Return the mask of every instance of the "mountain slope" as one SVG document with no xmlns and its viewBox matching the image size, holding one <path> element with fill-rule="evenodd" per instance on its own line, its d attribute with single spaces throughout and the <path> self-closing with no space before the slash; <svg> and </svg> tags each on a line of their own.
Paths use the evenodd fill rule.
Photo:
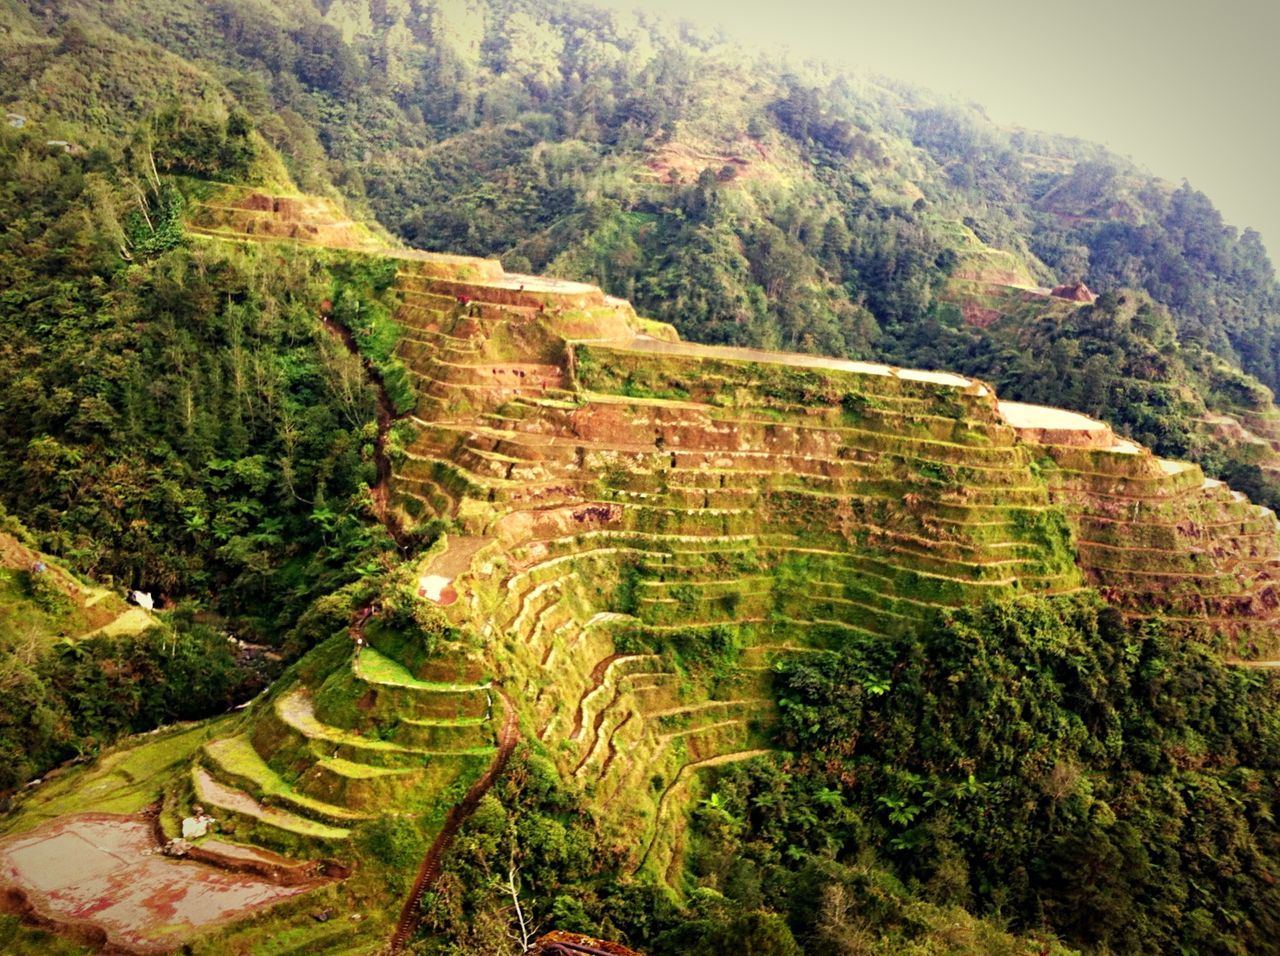
<svg viewBox="0 0 1280 956">
<path fill-rule="evenodd" d="M 1265 671 L 1223 666 L 1223 654 L 1268 655 L 1276 641 L 1276 517 L 1176 455 L 1188 452 L 1267 491 L 1276 433 L 1269 392 L 1231 364 L 1231 335 L 1266 324 L 1265 283 L 1238 268 L 1250 250 L 1212 230 L 1168 253 L 1191 263 L 1228 249 L 1205 283 L 1245 304 L 1198 342 L 1195 313 L 1100 281 L 1097 302 L 1071 292 L 1094 227 L 1175 228 L 1161 203 L 1204 226 L 1213 216 L 1126 168 L 1097 182 L 1074 173 L 1097 149 L 1002 132 L 903 90 L 745 63 L 709 39 L 569 7 L 339 2 L 165 4 L 152 16 L 126 4 L 50 4 L 39 18 L 5 7 L 6 103 L 28 122 L 3 129 L 3 293 L 4 451 L 19 466 L 0 478 L 0 491 L 58 560 L 195 602 L 163 616 L 175 631 L 47 659 L 73 689 L 85 741 L 227 706 L 227 629 L 272 643 L 295 664 L 244 711 L 185 733 L 137 741 L 22 798 L 0 848 L 11 884 L 29 847 L 98 832 L 82 810 L 155 811 L 126 825 L 147 847 L 211 810 L 220 832 L 193 840 L 190 862 L 153 861 L 175 890 L 226 878 L 277 905 L 251 919 L 142 922 L 132 928 L 199 951 L 368 952 L 383 947 L 402 904 L 424 952 L 508 950 L 512 895 L 549 923 L 661 952 L 1059 952 L 1058 936 L 1087 951 L 1263 951 L 1276 934 L 1277 687 Z M 401 235 L 490 259 L 406 249 L 364 218 L 372 207 Z M 1115 424 L 1004 402 L 1014 396 L 1085 409 Z"/>
<path fill-rule="evenodd" d="M 998 383 L 1009 399 L 1042 400 L 1010 367 L 1035 346 L 984 327 L 1004 302 L 1082 279 L 1098 293 L 1142 290 L 1171 312 L 1175 339 L 1160 346 L 1201 366 L 1205 349 L 1275 388 L 1278 301 L 1273 271 L 1255 234 L 1230 229 L 1202 194 L 1161 182 L 1098 147 L 1065 138 L 997 127 L 972 108 L 953 106 L 902 85 L 745 55 L 723 41 L 645 18 L 532 0 L 328 4 L 166 0 L 163 16 L 140 17 L 130 5 L 60 0 L 31 31 L 40 35 L 60 19 L 151 41 L 223 78 L 305 189 L 337 188 L 417 247 L 502 257 L 508 266 L 596 282 L 696 341 L 780 347 L 918 366 L 961 367 Z M 1217 477 L 1239 478 L 1256 461 L 1259 444 L 1193 425 L 1188 418 L 1272 416 L 1264 393 L 1254 392 L 1243 407 L 1210 389 L 1208 409 L 1157 408 L 1158 428 L 1135 425 L 1151 405 L 1142 394 L 1167 370 L 1138 372 L 1136 393 L 1115 389 L 1115 409 L 1073 396 L 1070 381 L 1052 380 L 1053 400 L 1108 419 L 1165 454 L 1190 456 Z M 59 115 L 88 119 L 77 103 L 98 102 L 93 123 L 112 127 L 196 81 L 172 59 L 173 80 L 132 80 L 59 102 Z M 92 58 L 60 72 L 26 51 L 8 62 L 34 89 L 83 86 L 83 77 L 114 74 Z M 1018 326 L 1062 313 L 1045 296 L 1014 309 Z M 1280 496 L 1265 467 L 1255 483 L 1268 501 Z M 19 83 L 6 101 L 21 111 L 28 102 Z M 1196 440 L 1164 439 L 1164 432 L 1199 431 Z M 104 44 L 120 57 L 133 41 Z M 19 45 L 49 51 L 50 40 Z M 149 59 L 130 55 L 130 71 Z"/>
<path fill-rule="evenodd" d="M 202 807 L 219 819 L 219 837 L 196 842 L 196 859 L 225 868 L 230 853 L 271 860 L 271 880 L 319 906 L 341 898 L 370 915 L 350 941 L 361 950 L 376 947 L 407 884 L 407 849 L 455 839 L 524 737 L 517 764 L 578 795 L 612 875 L 687 892 L 688 853 L 713 837 L 687 817 L 704 776 L 771 758 L 777 709 L 794 705 L 772 685 L 812 655 L 825 662 L 856 648 L 890 650 L 980 603 L 1016 615 L 1098 615 L 1081 579 L 1097 581 L 1110 601 L 1144 620 L 1160 614 L 1198 641 L 1265 642 L 1274 630 L 1271 569 L 1280 562 L 1276 519 L 1187 464 L 1157 459 L 1098 422 L 1060 410 L 998 402 L 987 384 L 957 375 L 786 353 L 691 345 L 590 285 L 505 273 L 496 262 L 378 247 L 324 200 L 188 182 L 190 243 L 217 258 L 246 242 L 339 272 L 386 274 L 400 332 L 397 349 L 418 395 L 392 476 L 387 520 L 405 530 L 437 521 L 449 530 L 429 551 L 392 572 L 344 633 L 330 615 L 330 637 L 163 784 L 159 831 L 170 837 Z M 328 933 L 297 927 L 297 906 L 283 902 L 255 924 L 164 929 L 197 947 L 254 946 L 285 926 L 307 947 L 328 945 Z M 116 945 L 157 930 L 142 922 L 111 938 Z M 678 936 L 652 939 L 659 951 L 682 951 Z M 62 919 L 57 902 L 35 900 L 45 918 Z M 418 912 L 409 924 L 439 918 L 434 901 Z M 1235 533 L 1245 522 L 1257 527 L 1248 543 Z M 564 864 L 541 878 L 562 886 Z"/>
</svg>

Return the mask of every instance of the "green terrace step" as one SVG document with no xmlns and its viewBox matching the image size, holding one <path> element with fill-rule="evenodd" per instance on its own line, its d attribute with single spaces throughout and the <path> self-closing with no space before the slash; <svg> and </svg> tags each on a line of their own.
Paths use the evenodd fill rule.
<svg viewBox="0 0 1280 956">
<path fill-rule="evenodd" d="M 298 792 L 281 778 L 258 754 L 247 735 L 215 740 L 205 745 L 204 752 L 217 769 L 221 778 L 229 783 L 246 784 L 267 803 L 282 802 L 289 804 L 292 810 L 331 823 L 348 823 L 370 818 L 367 814 L 318 800 Z"/>
<path fill-rule="evenodd" d="M 379 667 L 371 666 L 361 669 L 360 662 L 367 656 L 380 655 L 375 647 L 366 647 L 358 658 L 348 658 L 347 665 L 331 672 L 316 692 L 316 715 L 323 722 L 349 728 L 357 727 L 368 734 L 381 735 L 385 729 L 407 718 L 437 718 L 446 719 L 481 717 L 491 712 L 496 698 L 486 685 L 458 684 L 462 689 L 450 689 L 452 684 L 406 678 L 402 667 L 392 674 L 390 683 L 381 682 L 386 676 Z"/>
<path fill-rule="evenodd" d="M 448 312 L 458 307 L 457 297 L 411 287 L 411 282 L 420 282 L 422 277 L 402 275 L 396 286 L 397 291 L 408 302 Z"/>
<path fill-rule="evenodd" d="M 299 779 L 298 785 L 316 798 L 371 810 L 372 816 L 384 812 L 389 805 L 406 809 L 419 794 L 429 797 L 441 789 L 432 785 L 463 773 L 466 768 L 455 766 L 433 766 L 430 776 L 423 767 L 388 767 L 374 766 L 338 756 L 326 755 L 312 764 Z"/>
<path fill-rule="evenodd" d="M 588 683 L 579 699 L 574 717 L 574 728 L 569 735 L 569 740 L 579 740 L 587 732 L 598 716 L 623 694 L 630 690 L 631 683 L 627 678 L 643 675 L 651 679 L 655 684 L 676 679 L 675 673 L 659 671 L 635 672 L 627 673 L 626 669 L 631 663 L 646 666 L 660 661 L 659 656 L 646 654 L 627 657 L 616 657 L 599 676 L 599 684 Z"/>
<path fill-rule="evenodd" d="M 741 747 L 747 743 L 750 732 L 746 719 L 740 718 L 732 718 L 711 723 L 692 725 L 662 733 L 659 737 L 660 742 L 668 745 L 677 742 L 682 742 L 687 750 L 696 753 L 700 748 L 721 749 L 727 743 L 734 747 Z"/>
<path fill-rule="evenodd" d="M 382 739 L 322 723 L 315 715 L 310 695 L 305 690 L 296 690 L 278 697 L 272 712 L 280 730 L 305 742 L 314 758 L 328 757 L 385 768 L 419 768 L 440 763 L 463 765 L 475 759 L 488 759 L 496 751 L 492 745 L 442 749 L 409 745 Z M 284 746 L 288 743 L 262 721 L 257 731 L 263 735 L 262 741 L 255 735 L 255 742 L 263 746 Z"/>
<path fill-rule="evenodd" d="M 404 717 L 390 731 L 396 740 L 416 747 L 447 750 L 471 750 L 484 747 L 492 742 L 491 721 L 483 717 L 441 718 L 420 718 Z"/>
<path fill-rule="evenodd" d="M 365 682 L 426 692 L 483 692 L 492 686 L 489 682 L 476 684 L 423 681 L 416 678 L 402 665 L 367 646 L 351 664 L 357 677 Z"/>
<path fill-rule="evenodd" d="M 571 553 L 579 549 L 583 543 L 601 540 L 609 541 L 632 550 L 655 556 L 660 563 L 673 565 L 679 555 L 703 556 L 716 555 L 728 551 L 739 551 L 753 547 L 761 538 L 754 533 L 714 536 L 702 535 L 672 534 L 608 528 L 598 528 L 579 532 L 563 537 L 540 539 L 539 547 L 562 553 Z M 528 549 L 513 550 L 513 556 L 520 557 Z"/>
<path fill-rule="evenodd" d="M 682 725 L 681 721 L 692 720 L 705 716 L 722 719 L 726 712 L 740 710 L 765 709 L 768 703 L 762 698 L 740 698 L 729 700 L 707 700 L 695 703 L 678 705 L 654 710 L 646 711 L 644 715 L 647 721 L 655 721 L 664 726 Z"/>
<path fill-rule="evenodd" d="M 197 764 L 192 767 L 192 783 L 196 798 L 204 805 L 299 836 L 326 841 L 345 841 L 350 835 L 349 829 L 316 822 L 280 808 L 265 806 L 243 791 L 226 785 L 217 780 L 203 767 Z"/>
<path fill-rule="evenodd" d="M 417 503 L 418 511 L 413 517 L 420 518 L 428 515 L 443 516 L 457 515 L 458 500 L 450 496 L 440 486 L 428 479 L 400 475 L 393 479 L 393 489 L 401 504 L 409 511 L 409 506 L 405 499 L 410 499 Z"/>
<path fill-rule="evenodd" d="M 684 421 L 677 424 L 655 419 L 649 424 L 635 423 L 626 433 L 615 430 L 607 439 L 594 441 L 583 440 L 570 418 L 548 431 L 548 416 L 540 406 L 538 414 L 521 416 L 538 422 L 538 429 L 521 429 L 519 420 L 508 418 L 516 427 L 500 436 L 510 443 L 545 446 L 547 434 L 556 435 L 566 447 L 585 452 L 629 449 L 655 451 L 654 432 L 666 435 L 665 451 L 694 455 L 753 455 L 777 458 L 802 458 L 820 461 L 849 461 L 870 456 L 891 456 L 901 460 L 968 469 L 978 474 L 1027 470 L 1031 456 L 1024 446 L 1008 445 L 997 446 L 964 444 L 923 436 L 817 424 L 781 424 L 758 420 L 713 418 L 704 423 Z M 704 433 L 704 425 L 720 424 L 736 430 L 731 442 L 710 440 Z M 687 443 L 680 440 L 682 433 L 692 433 L 699 440 Z"/>
<path fill-rule="evenodd" d="M 412 773 L 412 768 L 391 768 L 372 766 L 347 760 L 342 758 L 326 757 L 318 761 L 317 765 L 326 771 L 338 776 L 353 780 L 379 779 L 393 777 L 405 777 Z"/>
</svg>

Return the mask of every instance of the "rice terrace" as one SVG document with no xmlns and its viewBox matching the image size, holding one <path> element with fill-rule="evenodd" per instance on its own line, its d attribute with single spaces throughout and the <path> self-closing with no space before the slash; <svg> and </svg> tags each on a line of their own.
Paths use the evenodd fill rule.
<svg viewBox="0 0 1280 956">
<path fill-rule="evenodd" d="M 556 0 L 217 1 L 0 3 L 0 62 L 8 120 L 0 130 L 0 380 L 0 694 L 0 951 L 7 953 L 362 954 L 1030 954 L 1278 951 L 1280 851 L 1280 522 L 1280 293 L 1256 232 L 1228 227 L 1206 199 L 1083 141 L 1020 130 L 898 83 L 739 48 L 690 24 Z"/>
</svg>

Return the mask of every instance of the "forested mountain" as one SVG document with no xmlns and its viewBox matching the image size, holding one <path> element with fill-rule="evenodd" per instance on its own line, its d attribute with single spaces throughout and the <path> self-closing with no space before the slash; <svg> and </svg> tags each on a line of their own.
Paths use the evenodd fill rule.
<svg viewBox="0 0 1280 956">
<path fill-rule="evenodd" d="M 1256 233 L 1230 228 L 1202 193 L 1160 181 L 1099 147 L 1062 137 L 998 127 L 975 107 L 955 105 L 898 83 L 750 53 L 693 27 L 571 3 L 338 0 L 331 3 L 167 0 L 145 17 L 135 5 L 68 0 L 33 5 L 31 19 L 15 10 L 4 66 L 16 80 L 8 103 L 43 119 L 81 123 L 115 134 L 179 94 L 196 113 L 237 108 L 279 149 L 298 184 L 308 190 L 333 189 L 417 247 L 501 258 L 508 267 L 592 280 L 696 341 L 759 345 L 968 371 L 989 378 L 1011 398 L 1044 397 L 1107 417 L 1164 453 L 1193 457 L 1219 476 L 1262 465 L 1252 483 L 1278 502 L 1262 441 L 1234 447 L 1204 422 L 1206 416 L 1273 413 L 1264 395 L 1243 380 L 1224 391 L 1217 386 L 1232 365 L 1272 388 L 1280 384 L 1280 304 L 1273 270 Z M 991 295 L 1080 282 L 1101 293 L 1142 292 L 1170 316 L 1165 339 L 1143 343 L 1180 367 L 1223 369 L 1209 378 L 1110 360 L 1084 396 L 1076 383 L 1054 379 L 1032 391 L 1017 364 L 1042 350 L 1024 335 L 1030 319 L 1055 311 L 1043 300 L 1010 316 Z M 129 46 L 151 42 L 216 77 L 226 92 L 214 95 L 179 59 L 131 62 Z M 74 50 L 32 37 L 57 34 L 73 23 Z M 1088 326 L 1114 326 L 1110 299 Z"/>
<path fill-rule="evenodd" d="M 378 607 L 395 647 L 397 626 L 423 644 L 425 681 L 392 673 L 389 686 L 440 686 L 436 646 L 476 636 L 405 608 L 406 567 L 465 525 L 461 514 L 398 514 L 388 505 L 388 462 L 410 463 L 415 424 L 390 424 L 433 398 L 397 352 L 397 262 L 352 254 L 397 245 L 497 259 L 506 270 L 593 282 L 694 342 L 784 349 L 951 371 L 989 382 L 1002 397 L 1079 409 L 1163 455 L 1190 459 L 1262 505 L 1280 506 L 1280 294 L 1257 233 L 1234 230 L 1193 186 L 1167 184 L 1091 143 L 995 125 L 980 111 L 892 81 L 752 52 L 689 25 L 551 0 L 0 0 L 0 364 L 0 694 L 0 798 L 58 762 L 93 755 L 121 736 L 241 705 L 279 673 L 305 684 L 347 652 L 352 616 Z M 1278 936 L 1280 705 L 1272 678 L 1232 666 L 1157 618 L 1135 618 L 1076 588 L 952 608 L 888 639 L 816 646 L 768 669 L 778 718 L 762 760 L 729 768 L 690 810 L 675 880 L 622 868 L 634 848 L 609 827 L 596 792 L 555 770 L 560 754 L 532 739 L 462 831 L 416 945 L 422 953 L 490 952 L 507 946 L 518 848 L 526 890 L 551 925 L 623 940 L 647 953 L 1270 952 Z M 395 914 L 430 827 L 395 815 L 355 830 L 358 903 Z M 342 239 L 331 248 L 190 230 L 196 208 L 215 217 L 241 188 L 251 203 L 282 196 Z M 728 625 L 618 647 L 669 663 L 685 691 L 725 683 L 746 659 L 745 637 Z M 100 588 L 152 590 L 165 612 L 132 630 L 104 632 L 86 597 Z M 1076 573 L 1064 519 L 993 521 L 1051 546 L 1048 559 Z M 780 566 L 753 555 L 707 561 L 734 578 L 767 572 L 808 591 L 804 564 Z M 609 582 L 617 608 L 636 610 L 637 571 Z M 888 411 L 849 394 L 838 411 L 843 425 Z M 932 462 L 910 479 L 935 492 L 959 472 Z M 636 788 L 659 809 L 677 780 L 655 774 Z M 3 917 L 0 947 L 40 949 Z M 692 587 L 665 579 L 681 612 L 700 601 Z M 646 392 L 629 379 L 621 394 L 662 402 L 688 392 Z M 946 604 L 926 588 L 891 606 Z M 186 750 L 162 766 L 191 785 Z M 33 568 L 55 561 L 60 590 Z"/>
</svg>

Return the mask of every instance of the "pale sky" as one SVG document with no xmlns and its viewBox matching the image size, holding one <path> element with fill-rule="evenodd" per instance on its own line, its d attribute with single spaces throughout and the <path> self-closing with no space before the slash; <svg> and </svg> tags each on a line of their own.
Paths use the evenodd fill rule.
<svg viewBox="0 0 1280 956">
<path fill-rule="evenodd" d="M 1213 3 L 1182 0 L 875 0 L 591 0 L 622 9 L 640 8 L 723 28 L 732 39 L 863 68 L 984 106 L 995 122 L 1072 135 L 1103 144 L 1175 184 L 1185 178 L 1210 197 L 1230 224 L 1259 230 L 1274 258 L 1280 255 L 1280 186 L 1275 179 L 1280 146 L 1280 0 L 1219 0 Z"/>
</svg>

